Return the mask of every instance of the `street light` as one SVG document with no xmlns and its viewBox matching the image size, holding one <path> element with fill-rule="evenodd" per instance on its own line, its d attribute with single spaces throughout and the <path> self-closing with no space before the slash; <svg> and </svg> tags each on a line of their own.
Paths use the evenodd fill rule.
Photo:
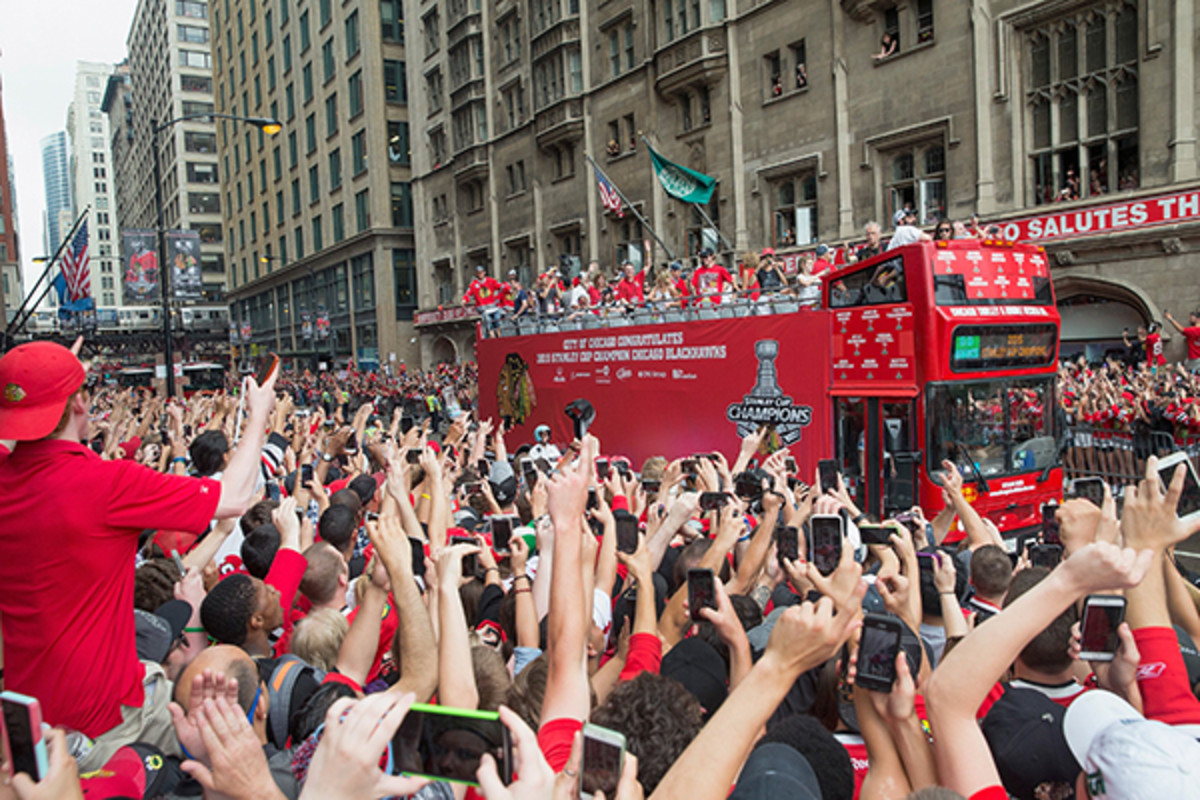
<svg viewBox="0 0 1200 800">
<path fill-rule="evenodd" d="M 163 320 L 163 333 L 165 341 L 164 355 L 166 366 L 166 386 L 168 398 L 175 395 L 175 381 L 173 359 L 172 325 L 170 311 L 170 269 L 166 262 L 165 233 L 163 214 L 162 184 L 159 142 L 159 134 L 175 124 L 190 120 L 219 118 L 248 123 L 268 135 L 276 135 L 282 128 L 282 124 L 274 119 L 259 117 L 248 117 L 210 112 L 184 115 L 159 124 L 155 118 L 151 119 L 155 190 L 157 255 Z"/>
</svg>

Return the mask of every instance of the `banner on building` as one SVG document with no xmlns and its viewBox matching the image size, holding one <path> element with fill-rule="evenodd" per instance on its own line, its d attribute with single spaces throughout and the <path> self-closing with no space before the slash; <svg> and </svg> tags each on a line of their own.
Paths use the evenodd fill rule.
<svg viewBox="0 0 1200 800">
<path fill-rule="evenodd" d="M 586 398 L 598 412 L 591 429 L 601 440 L 621 440 L 622 453 L 638 465 L 652 455 L 723 451 L 731 460 L 736 456 L 739 437 L 770 423 L 800 463 L 802 476 L 811 474 L 819 458 L 832 454 L 830 401 L 828 397 L 833 357 L 829 348 L 813 348 L 810 343 L 831 341 L 831 316 L 803 313 L 727 320 L 636 326 L 609 331 L 586 331 L 486 339 L 477 342 L 480 418 L 504 419 L 517 428 L 516 440 L 532 440 L 536 425 L 550 425 L 555 442 L 570 442 L 573 432 L 563 410 L 573 399 Z"/>
<path fill-rule="evenodd" d="M 670 196 L 685 202 L 706 205 L 710 202 L 715 187 L 716 179 L 712 177 L 667 160 L 647 145 L 655 172 L 663 188 Z"/>
<path fill-rule="evenodd" d="M 1052 204 L 1043 212 L 1030 217 L 996 222 L 1003 240 L 1036 244 L 1059 240 L 1111 234 L 1129 230 L 1200 221 L 1200 189 L 1182 191 L 1098 205 L 1063 209 Z"/>
<path fill-rule="evenodd" d="M 171 266 L 171 292 L 174 300 L 183 301 L 195 301 L 203 298 L 203 286 L 200 257 L 200 237 L 198 231 L 169 231 L 166 235 L 166 241 L 168 260 Z"/>
<path fill-rule="evenodd" d="M 153 230 L 122 230 L 123 296 L 125 305 L 134 305 L 160 302 L 158 287 L 159 279 L 159 268 L 156 247 L 156 236 Z"/>
<path fill-rule="evenodd" d="M 324 340 L 328 338 L 330 334 L 330 318 L 328 312 L 324 310 L 320 310 L 317 315 L 316 324 L 316 331 L 319 339 Z"/>
<path fill-rule="evenodd" d="M 313 325 L 311 312 L 307 308 L 301 309 L 301 332 L 302 338 L 309 340 L 313 339 Z"/>
</svg>

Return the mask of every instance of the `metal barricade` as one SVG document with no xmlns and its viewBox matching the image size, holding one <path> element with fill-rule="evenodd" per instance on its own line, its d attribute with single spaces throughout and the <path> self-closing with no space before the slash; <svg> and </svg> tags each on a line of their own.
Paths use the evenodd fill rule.
<svg viewBox="0 0 1200 800">
<path fill-rule="evenodd" d="M 1195 463 L 1200 457 L 1200 437 L 1190 436 L 1179 439 L 1165 432 L 1142 429 L 1132 431 L 1115 431 L 1084 424 L 1069 426 L 1063 459 L 1064 478 L 1068 480 L 1084 477 L 1101 477 L 1119 495 L 1126 486 L 1132 485 L 1144 478 L 1146 460 L 1152 455 L 1160 458 L 1180 450 L 1186 450 Z"/>
</svg>

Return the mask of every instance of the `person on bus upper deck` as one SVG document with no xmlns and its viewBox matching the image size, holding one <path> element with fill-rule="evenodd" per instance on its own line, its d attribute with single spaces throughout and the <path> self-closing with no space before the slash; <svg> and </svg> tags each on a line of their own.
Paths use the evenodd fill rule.
<svg viewBox="0 0 1200 800">
<path fill-rule="evenodd" d="M 616 291 L 617 299 L 628 306 L 641 306 L 644 302 L 644 290 L 643 283 L 644 273 L 636 273 L 632 262 L 626 261 L 622 266 L 623 275 L 617 284 Z"/>
<path fill-rule="evenodd" d="M 712 249 L 707 247 L 700 250 L 701 266 L 694 273 L 691 280 L 692 288 L 700 303 L 708 303 L 719 304 L 721 300 L 721 295 L 728 290 L 737 290 L 737 283 L 724 266 L 716 263 L 715 255 Z"/>
<path fill-rule="evenodd" d="M 916 227 L 917 220 L 915 211 L 909 208 L 904 208 L 896 211 L 893 220 L 895 228 L 892 238 L 887 247 L 888 252 L 898 247 L 918 242 L 932 241 L 932 237 Z"/>
<path fill-rule="evenodd" d="M 1185 337 L 1187 348 L 1187 356 L 1184 362 L 1185 367 L 1192 372 L 1200 371 L 1200 311 L 1190 311 L 1188 317 L 1188 326 L 1184 327 L 1176 320 L 1168 310 L 1164 310 L 1164 317 Z"/>
<path fill-rule="evenodd" d="M 877 255 L 883 251 L 884 247 L 881 238 L 881 231 L 879 223 L 870 220 L 864 227 L 864 234 L 866 242 L 855 251 L 855 256 L 857 260 L 863 260 Z"/>
<path fill-rule="evenodd" d="M 823 243 L 817 245 L 814 253 L 815 257 L 812 267 L 812 273 L 817 276 L 833 270 L 833 252 L 829 246 Z"/>
</svg>

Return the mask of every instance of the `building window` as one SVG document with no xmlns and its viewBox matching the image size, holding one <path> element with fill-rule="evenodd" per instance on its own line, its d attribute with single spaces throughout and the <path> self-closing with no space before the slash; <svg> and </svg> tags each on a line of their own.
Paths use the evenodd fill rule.
<svg viewBox="0 0 1200 800">
<path fill-rule="evenodd" d="M 612 77 L 617 77 L 621 71 L 621 55 L 620 50 L 621 30 L 619 28 L 609 31 L 609 58 Z"/>
<path fill-rule="evenodd" d="M 218 178 L 217 165 L 214 163 L 207 163 L 187 162 L 186 166 L 187 176 L 187 181 L 195 183 L 209 183 L 214 184 L 218 183 Z"/>
<path fill-rule="evenodd" d="M 276 225 L 283 225 L 285 220 L 285 207 L 283 191 L 281 190 L 276 192 Z"/>
<path fill-rule="evenodd" d="M 502 91 L 503 100 L 507 124 L 506 130 L 511 130 L 523 123 L 525 119 L 524 94 L 523 85 L 518 81 Z"/>
<path fill-rule="evenodd" d="M 310 204 L 314 204 L 320 201 L 319 170 L 319 166 L 314 164 L 310 167 L 308 176 L 309 180 L 310 194 L 309 200 Z"/>
<path fill-rule="evenodd" d="M 186 17 L 198 19 L 203 19 L 207 18 L 207 5 L 203 2 L 194 2 L 191 0 L 177 0 L 175 4 L 176 11 L 176 15 Z"/>
<path fill-rule="evenodd" d="M 356 312 L 368 310 L 375 307 L 375 296 L 373 258 L 373 253 L 367 253 L 350 259 L 353 301 Z"/>
<path fill-rule="evenodd" d="M 294 240 L 297 260 L 302 259 L 306 256 L 305 255 L 303 228 L 298 225 L 294 230 Z"/>
<path fill-rule="evenodd" d="M 577 49 L 569 49 L 566 54 L 570 84 L 570 91 L 574 94 L 580 94 L 583 90 L 583 81 L 581 52 Z"/>
<path fill-rule="evenodd" d="M 426 75 L 426 87 L 427 101 L 430 113 L 436 113 L 442 109 L 443 99 L 443 81 L 440 69 L 435 69 Z"/>
<path fill-rule="evenodd" d="M 362 70 L 360 70 L 350 76 L 348 83 L 349 95 L 349 113 L 351 120 L 360 114 L 363 110 Z"/>
<path fill-rule="evenodd" d="M 507 194 L 512 195 L 517 194 L 526 190 L 526 181 L 524 161 L 520 160 L 506 166 L 507 188 Z"/>
<path fill-rule="evenodd" d="M 328 82 L 334 75 L 336 67 L 334 53 L 333 39 L 329 38 L 322 46 L 323 74 L 323 81 Z"/>
<path fill-rule="evenodd" d="M 946 218 L 945 203 L 945 151 L 940 139 L 935 142 L 922 144 L 888 152 L 884 156 L 885 170 L 885 195 L 887 199 L 887 218 L 891 219 L 897 210 L 904 209 L 913 209 L 921 225 L 932 225 Z"/>
<path fill-rule="evenodd" d="M 177 40 L 181 42 L 204 44 L 209 41 L 209 30 L 203 27 L 187 25 L 177 25 Z"/>
<path fill-rule="evenodd" d="M 312 62 L 307 62 L 302 69 L 302 104 L 308 104 L 313 98 L 313 90 Z"/>
<path fill-rule="evenodd" d="M 268 91 L 274 91 L 276 84 L 276 72 L 274 56 L 270 56 L 267 61 Z"/>
<path fill-rule="evenodd" d="M 309 114 L 305 122 L 306 146 L 306 154 L 310 155 L 316 150 L 317 144 L 315 114 Z"/>
<path fill-rule="evenodd" d="M 352 174 L 356 176 L 366 170 L 367 166 L 366 134 L 364 130 L 360 130 L 352 136 Z"/>
<path fill-rule="evenodd" d="M 290 35 L 285 35 L 282 41 L 282 61 L 283 71 L 285 74 L 290 71 L 292 65 L 291 44 Z"/>
<path fill-rule="evenodd" d="M 360 51 L 359 24 L 359 18 L 357 9 L 347 17 L 344 24 L 345 32 L 346 60 L 348 61 L 356 55 Z"/>
<path fill-rule="evenodd" d="M 440 127 L 429 134 L 429 144 L 431 161 L 435 170 L 439 168 L 446 162 L 446 141 L 444 129 Z"/>
<path fill-rule="evenodd" d="M 917 42 L 926 42 L 933 41 L 934 37 L 934 23 L 933 0 L 917 0 Z"/>
<path fill-rule="evenodd" d="M 331 136 L 337 132 L 338 126 L 337 101 L 337 95 L 335 93 L 328 96 L 325 103 L 326 125 L 326 136 Z"/>
<path fill-rule="evenodd" d="M 1115 15 L 1085 11 L 1028 32 L 1026 47 L 1030 91 L 1026 94 L 1028 151 L 1031 162 L 1031 188 L 1034 205 L 1108 194 L 1140 187 L 1138 89 L 1137 78 L 1138 24 L 1136 8 L 1131 4 L 1123 4 Z"/>
<path fill-rule="evenodd" d="M 640 270 L 644 262 L 645 249 L 642 224 L 628 216 L 624 219 L 619 221 L 615 225 L 613 236 L 618 240 L 614 247 L 613 264 L 622 264 L 627 261 L 633 265 L 636 270 Z"/>
<path fill-rule="evenodd" d="M 623 49 L 625 61 L 625 70 L 633 70 L 635 58 L 634 39 L 634 33 L 632 24 L 628 24 L 623 27 Z"/>
<path fill-rule="evenodd" d="M 460 185 L 460 198 L 462 210 L 468 213 L 478 212 L 483 209 L 485 196 L 484 187 L 482 181 L 468 181 Z"/>
<path fill-rule="evenodd" d="M 301 211 L 301 189 L 299 179 L 294 179 L 291 184 L 292 212 L 293 216 L 298 215 Z"/>
<path fill-rule="evenodd" d="M 274 180 L 277 181 L 281 180 L 282 176 L 282 165 L 281 150 L 279 146 L 273 147 L 273 170 Z"/>
<path fill-rule="evenodd" d="M 767 99 L 775 98 L 783 95 L 783 61 L 780 51 L 776 50 L 764 56 L 764 75 L 766 90 L 765 95 Z"/>
<path fill-rule="evenodd" d="M 409 139 L 409 124 L 405 121 L 388 121 L 388 147 L 389 163 L 396 165 L 409 165 L 411 161 L 411 153 Z"/>
<path fill-rule="evenodd" d="M 500 24 L 501 44 L 504 64 L 511 63 L 520 57 L 521 47 L 520 18 L 515 14 L 511 14 Z"/>
<path fill-rule="evenodd" d="M 817 240 L 817 184 L 815 174 L 810 172 L 797 175 L 790 175 L 772 183 L 771 188 L 774 200 L 772 211 L 772 246 L 779 247 L 811 244 Z"/>
<path fill-rule="evenodd" d="M 407 92 L 405 68 L 405 62 L 397 60 L 385 59 L 383 63 L 385 90 L 385 98 L 388 102 L 407 103 Z"/>
<path fill-rule="evenodd" d="M 285 88 L 285 107 L 287 120 L 290 121 L 294 119 L 295 115 L 294 88 L 293 84 L 289 83 Z"/>
<path fill-rule="evenodd" d="M 410 320 L 417 305 L 417 273 L 414 249 L 404 248 L 393 249 L 393 270 L 395 293 L 396 316 L 398 320 Z"/>
<path fill-rule="evenodd" d="M 330 192 L 342 186 L 342 163 L 339 147 L 329 153 L 329 170 Z"/>
<path fill-rule="evenodd" d="M 802 39 L 788 47 L 791 60 L 792 76 L 792 90 L 806 89 L 807 85 L 806 41 Z"/>
<path fill-rule="evenodd" d="M 323 232 L 321 215 L 315 215 L 312 220 L 312 244 L 314 253 L 319 252 L 323 247 Z"/>
<path fill-rule="evenodd" d="M 401 0 L 380 0 L 382 37 L 385 42 L 392 42 L 404 45 L 404 29 L 403 6 Z"/>
<path fill-rule="evenodd" d="M 298 152 L 296 132 L 291 130 L 288 135 L 289 167 L 290 169 L 294 169 L 297 165 L 298 161 Z"/>
<path fill-rule="evenodd" d="M 369 190 L 365 189 L 355 194 L 355 210 L 356 232 L 360 233 L 368 229 L 370 225 Z"/>
<path fill-rule="evenodd" d="M 311 42 L 309 27 L 309 17 L 307 9 L 300 15 L 299 20 L 300 44 L 300 52 L 303 53 L 309 49 Z"/>
<path fill-rule="evenodd" d="M 439 18 L 436 10 L 431 12 L 422 18 L 425 56 L 427 58 L 438 50 L 440 45 L 440 39 Z"/>
<path fill-rule="evenodd" d="M 883 27 L 883 36 L 888 38 L 890 51 L 887 55 L 893 55 L 901 51 L 901 44 L 899 18 L 898 10 L 895 6 L 885 9 L 882 19 Z"/>
<path fill-rule="evenodd" d="M 554 148 L 555 176 L 556 180 L 570 177 L 575 174 L 575 148 L 573 142 L 566 142 Z"/>
<path fill-rule="evenodd" d="M 332 5 L 331 0 L 319 0 L 319 27 L 322 29 L 329 24 L 332 18 Z"/>
<path fill-rule="evenodd" d="M 344 219 L 344 204 L 340 203 L 333 206 L 331 215 L 332 221 L 332 242 L 336 244 L 345 238 Z"/>
<path fill-rule="evenodd" d="M 179 52 L 179 66 L 203 69 L 211 69 L 211 58 L 208 52 L 185 50 L 181 49 Z"/>
<path fill-rule="evenodd" d="M 413 224 L 413 214 L 411 188 L 411 184 L 407 182 L 391 182 L 392 223 L 393 227 L 411 228 Z"/>
</svg>

